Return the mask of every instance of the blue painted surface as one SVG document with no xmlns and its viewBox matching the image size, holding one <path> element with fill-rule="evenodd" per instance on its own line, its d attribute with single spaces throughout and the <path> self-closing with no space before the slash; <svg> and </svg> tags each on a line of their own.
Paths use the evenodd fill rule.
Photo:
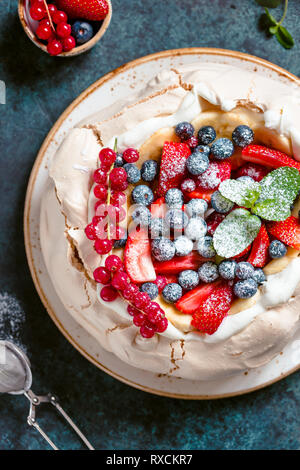
<svg viewBox="0 0 300 470">
<path fill-rule="evenodd" d="M 297 0 L 291 0 L 286 24 L 296 38 L 296 47 L 287 52 L 272 38 L 266 38 L 256 25 L 262 9 L 252 0 L 211 1 L 197 0 L 113 0 L 114 11 L 111 26 L 103 39 L 91 52 L 73 59 L 53 59 L 38 50 L 25 36 L 19 24 L 16 11 L 17 1 L 0 2 L 0 79 L 7 83 L 7 105 L 0 105 L 1 130 L 0 135 L 0 218 L 0 293 L 7 292 L 18 298 L 28 317 L 23 332 L 23 340 L 28 346 L 28 353 L 32 360 L 35 380 L 34 389 L 41 392 L 51 389 L 57 393 L 63 403 L 98 449 L 300 449 L 300 373 L 295 374 L 268 388 L 243 397 L 205 402 L 189 402 L 157 397 L 132 389 L 99 371 L 76 352 L 56 328 L 46 313 L 36 293 L 27 267 L 23 241 L 22 222 L 24 199 L 28 178 L 38 150 L 50 128 L 68 104 L 89 85 L 104 74 L 128 61 L 149 53 L 174 48 L 193 46 L 221 47 L 251 53 L 274 62 L 299 76 L 300 69 L 299 52 L 300 31 L 299 26 L 300 5 Z M 0 396 L 0 449 L 43 449 L 48 447 L 35 432 L 26 426 L 27 404 L 23 398 Z M 54 439 L 60 441 L 65 449 L 77 448 L 77 442 L 71 435 L 58 429 L 54 413 L 43 415 L 44 422 Z"/>
</svg>

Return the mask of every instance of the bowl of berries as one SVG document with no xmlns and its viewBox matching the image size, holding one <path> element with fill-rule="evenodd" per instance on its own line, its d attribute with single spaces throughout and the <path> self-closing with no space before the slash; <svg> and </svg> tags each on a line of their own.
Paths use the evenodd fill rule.
<svg viewBox="0 0 300 470">
<path fill-rule="evenodd" d="M 20 20 L 25 32 L 32 42 L 42 50 L 52 56 L 67 57 L 78 55 L 91 49 L 102 37 L 105 33 L 110 23 L 112 12 L 112 6 L 110 0 L 19 0 L 18 11 Z"/>
</svg>

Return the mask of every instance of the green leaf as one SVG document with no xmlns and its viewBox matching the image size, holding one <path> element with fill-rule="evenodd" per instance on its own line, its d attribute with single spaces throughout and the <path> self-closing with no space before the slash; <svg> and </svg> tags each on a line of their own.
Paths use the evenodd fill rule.
<svg viewBox="0 0 300 470">
<path fill-rule="evenodd" d="M 278 25 L 274 26 L 272 26 L 269 28 L 269 32 L 274 35 L 275 34 L 277 33 L 278 29 Z"/>
<path fill-rule="evenodd" d="M 282 201 L 274 199 L 270 199 L 259 203 L 255 205 L 254 209 L 252 211 L 253 213 L 262 218 L 271 221 L 283 221 L 287 219 L 291 214 L 290 204 L 284 204 Z"/>
<path fill-rule="evenodd" d="M 261 6 L 269 8 L 275 8 L 279 6 L 282 1 L 283 0 L 256 0 L 257 3 Z"/>
<path fill-rule="evenodd" d="M 244 207 L 251 208 L 255 202 L 258 198 L 260 193 L 260 185 L 255 182 L 251 183 L 228 179 L 228 180 L 223 181 L 219 187 L 219 190 L 224 197 L 237 204 Z"/>
<path fill-rule="evenodd" d="M 291 205 L 294 201 L 298 194 L 300 187 L 300 174 L 298 170 L 294 168 L 286 167 L 281 167 L 271 172 L 265 177 L 260 182 L 261 187 L 261 191 L 258 203 L 267 200 L 275 200 L 280 201 L 280 204 L 284 205 Z"/>
<path fill-rule="evenodd" d="M 284 48 L 289 49 L 293 47 L 294 46 L 294 42 L 293 38 L 286 28 L 281 25 L 280 25 L 275 35 L 278 41 Z"/>
<path fill-rule="evenodd" d="M 218 255 L 226 258 L 230 258 L 237 255 L 247 248 L 253 241 L 256 237 L 261 227 L 261 221 L 257 216 L 249 214 L 251 213 L 244 209 L 236 209 L 229 214 L 219 225 L 214 233 L 213 240 L 214 247 Z"/>
<path fill-rule="evenodd" d="M 278 23 L 274 16 L 269 12 L 267 8 L 265 8 L 265 12 L 271 25 L 275 26 L 279 24 Z"/>
</svg>

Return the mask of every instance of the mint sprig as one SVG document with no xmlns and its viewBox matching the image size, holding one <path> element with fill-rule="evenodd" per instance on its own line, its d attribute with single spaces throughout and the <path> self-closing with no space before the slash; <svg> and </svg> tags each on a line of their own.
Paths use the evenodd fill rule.
<svg viewBox="0 0 300 470">
<path fill-rule="evenodd" d="M 288 0 L 285 0 L 284 11 L 281 19 L 278 22 L 275 17 L 269 12 L 268 8 L 277 8 L 282 2 L 282 0 L 255 0 L 259 5 L 264 7 L 266 13 L 262 16 L 266 20 L 264 26 L 267 31 L 270 34 L 275 36 L 277 40 L 284 48 L 289 49 L 294 46 L 294 40 L 292 36 L 286 28 L 282 24 L 287 15 L 288 5 Z"/>
<path fill-rule="evenodd" d="M 252 208 L 254 204 L 258 198 L 260 194 L 261 189 L 259 184 L 255 182 L 251 183 L 228 179 L 221 183 L 219 190 L 223 196 L 240 206 L 248 208 Z"/>
</svg>

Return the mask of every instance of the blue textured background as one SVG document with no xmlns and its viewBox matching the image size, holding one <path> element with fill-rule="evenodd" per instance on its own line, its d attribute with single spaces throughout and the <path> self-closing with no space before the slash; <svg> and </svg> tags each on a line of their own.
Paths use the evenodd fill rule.
<svg viewBox="0 0 300 470">
<path fill-rule="evenodd" d="M 272 61 L 299 76 L 300 1 L 290 0 L 288 16 L 285 23 L 296 39 L 295 48 L 287 52 L 272 38 L 266 38 L 257 25 L 262 9 L 252 0 L 113 0 L 114 11 L 111 25 L 103 40 L 89 53 L 72 59 L 54 59 L 39 51 L 24 35 L 17 18 L 17 0 L 0 1 L 0 79 L 5 81 L 7 88 L 7 105 L 0 105 L 1 130 L 0 135 L 0 222 L 0 293 L 5 291 L 17 297 L 28 315 L 23 334 L 33 365 L 34 389 L 39 392 L 54 390 L 98 449 L 300 449 L 300 374 L 297 373 L 266 389 L 241 397 L 216 401 L 190 402 L 157 397 L 129 388 L 101 372 L 80 356 L 59 332 L 46 313 L 35 291 L 27 266 L 23 242 L 22 220 L 25 191 L 29 175 L 37 153 L 50 128 L 68 104 L 89 85 L 105 73 L 137 57 L 165 49 L 193 46 L 221 47 L 250 53 Z M 26 426 L 27 403 L 23 397 L 0 396 L 0 449 L 43 449 L 48 447 L 37 433 Z M 56 441 L 60 441 L 65 449 L 76 449 L 78 442 L 68 433 L 60 432 L 55 415 L 44 414 L 48 418 L 47 427 Z"/>
</svg>

